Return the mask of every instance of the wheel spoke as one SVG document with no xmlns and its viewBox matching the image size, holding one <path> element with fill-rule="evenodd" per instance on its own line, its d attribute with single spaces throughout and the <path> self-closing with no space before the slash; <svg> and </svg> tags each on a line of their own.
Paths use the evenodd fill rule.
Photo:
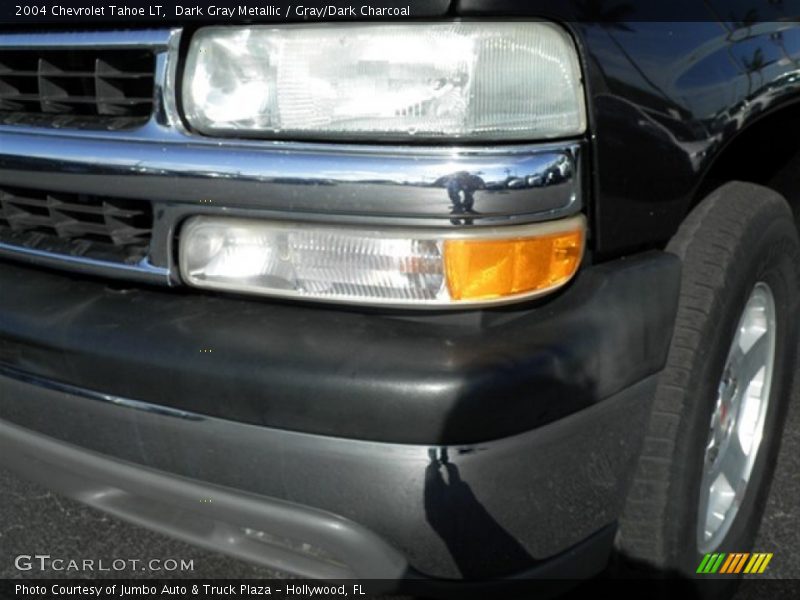
<svg viewBox="0 0 800 600">
<path fill-rule="evenodd" d="M 743 356 L 738 367 L 738 379 L 740 383 L 740 388 L 743 389 L 753 380 L 761 369 L 765 367 L 768 358 L 770 337 L 763 333 Z"/>
<path fill-rule="evenodd" d="M 744 478 L 747 470 L 748 457 L 744 452 L 739 441 L 738 436 L 733 436 L 728 445 L 723 451 L 723 455 L 718 470 L 726 479 L 731 488 L 736 491 L 738 497 L 747 482 Z"/>
<path fill-rule="evenodd" d="M 731 350 L 727 363 L 727 369 L 733 373 L 737 373 L 741 371 L 741 366 L 744 360 L 744 353 L 739 344 L 738 335 L 735 340 L 733 348 Z"/>
</svg>

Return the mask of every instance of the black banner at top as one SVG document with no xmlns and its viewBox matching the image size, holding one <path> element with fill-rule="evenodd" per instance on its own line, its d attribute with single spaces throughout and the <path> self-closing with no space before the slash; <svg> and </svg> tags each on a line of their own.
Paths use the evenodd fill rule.
<svg viewBox="0 0 800 600">
<path fill-rule="evenodd" d="M 400 2 L 372 1 L 310 0 L 193 0 L 180 1 L 152 0 L 4 0 L 0 5 L 0 22 L 10 24 L 55 23 L 92 23 L 137 22 L 155 25 L 187 21 L 234 22 L 264 22 L 413 18 L 429 18 L 445 15 L 449 8 L 450 0 L 404 0 Z"/>
<path fill-rule="evenodd" d="M 626 22 L 645 21 L 724 21 L 747 25 L 767 21 L 800 22 L 800 0 L 450 0 L 400 0 L 392 2 L 381 0 L 77 0 L 1 0 L 0 5 L 0 24 L 28 26 L 46 24 L 147 24 L 152 26 L 190 22 L 261 22 L 265 23 L 344 20 L 438 19 L 448 17 L 481 18 L 542 18 L 563 21 L 603 23 L 615 27 Z"/>
</svg>

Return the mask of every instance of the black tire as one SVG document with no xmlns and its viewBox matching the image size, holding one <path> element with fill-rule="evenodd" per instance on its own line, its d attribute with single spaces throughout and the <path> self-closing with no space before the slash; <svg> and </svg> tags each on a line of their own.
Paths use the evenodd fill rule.
<svg viewBox="0 0 800 600">
<path fill-rule="evenodd" d="M 800 260 L 800 246 L 792 212 L 786 201 L 777 193 L 753 184 L 734 182 L 720 187 L 694 209 L 667 248 L 682 260 L 683 268 L 678 312 L 666 368 L 659 380 L 642 451 L 620 523 L 617 549 L 629 576 L 632 563 L 651 570 L 650 574 L 694 576 L 701 559 L 697 539 L 698 508 L 705 447 L 724 365 L 741 315 L 749 295 L 758 281 L 766 282 L 773 292 L 776 312 L 776 350 L 771 393 L 762 443 L 736 518 L 716 552 L 746 552 L 751 549 L 759 526 L 774 470 L 791 389 L 798 341 L 797 315 Z"/>
</svg>

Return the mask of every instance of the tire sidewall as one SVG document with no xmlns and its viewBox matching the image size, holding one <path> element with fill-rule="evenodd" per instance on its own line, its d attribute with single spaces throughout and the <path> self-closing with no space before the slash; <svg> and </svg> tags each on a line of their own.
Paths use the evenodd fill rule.
<svg viewBox="0 0 800 600">
<path fill-rule="evenodd" d="M 706 443 L 723 369 L 743 310 L 756 284 L 763 281 L 770 287 L 775 301 L 776 319 L 775 361 L 763 438 L 742 503 L 730 530 L 716 552 L 747 552 L 753 544 L 764 508 L 775 463 L 791 383 L 797 339 L 797 327 L 794 322 L 796 295 L 798 280 L 795 263 L 797 248 L 791 221 L 773 220 L 766 229 L 759 231 L 756 222 L 749 227 L 724 274 L 724 292 L 710 321 L 716 328 L 704 343 L 704 352 L 698 353 L 698 363 L 693 370 L 691 380 L 697 392 L 677 443 L 684 447 L 687 456 L 674 467 L 686 470 L 673 480 L 679 482 L 671 495 L 678 506 L 674 555 L 682 572 L 693 575 L 702 557 L 697 544 L 698 511 Z"/>
</svg>

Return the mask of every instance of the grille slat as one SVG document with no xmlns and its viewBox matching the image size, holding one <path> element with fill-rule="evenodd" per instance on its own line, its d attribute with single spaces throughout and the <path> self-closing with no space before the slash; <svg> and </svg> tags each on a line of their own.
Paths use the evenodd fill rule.
<svg viewBox="0 0 800 600">
<path fill-rule="evenodd" d="M 120 50 L 33 50 L 5 50 L 0 57 L 0 124 L 28 124 L 38 126 L 114 129 L 133 128 L 146 122 L 153 110 L 155 57 L 152 52 L 140 49 Z"/>
<path fill-rule="evenodd" d="M 85 256 L 113 262 L 132 264 L 140 261 L 148 252 L 152 230 L 152 207 L 149 201 L 6 187 L 0 185 L 0 243 L 72 256 Z"/>
<path fill-rule="evenodd" d="M 100 75 L 104 78 L 113 79 L 139 79 L 152 78 L 153 74 L 148 72 L 136 73 L 130 73 L 106 74 Z M 48 74 L 48 76 L 68 78 L 93 78 L 97 74 L 93 71 L 77 71 L 73 72 L 63 72 Z M 28 77 L 36 78 L 40 75 L 39 71 L 22 71 L 4 70 L 0 67 L 0 77 L 17 77 L 21 78 Z"/>
<path fill-rule="evenodd" d="M 50 95 L 16 94 L 16 95 L 0 93 L 0 101 L 4 100 L 15 101 L 46 102 L 51 101 L 66 104 L 91 104 L 110 103 L 122 105 L 133 105 L 149 103 L 152 101 L 148 98 L 119 98 L 112 96 L 101 96 L 97 95 L 89 96 L 69 96 L 65 94 L 59 95 L 54 94 Z"/>
</svg>

